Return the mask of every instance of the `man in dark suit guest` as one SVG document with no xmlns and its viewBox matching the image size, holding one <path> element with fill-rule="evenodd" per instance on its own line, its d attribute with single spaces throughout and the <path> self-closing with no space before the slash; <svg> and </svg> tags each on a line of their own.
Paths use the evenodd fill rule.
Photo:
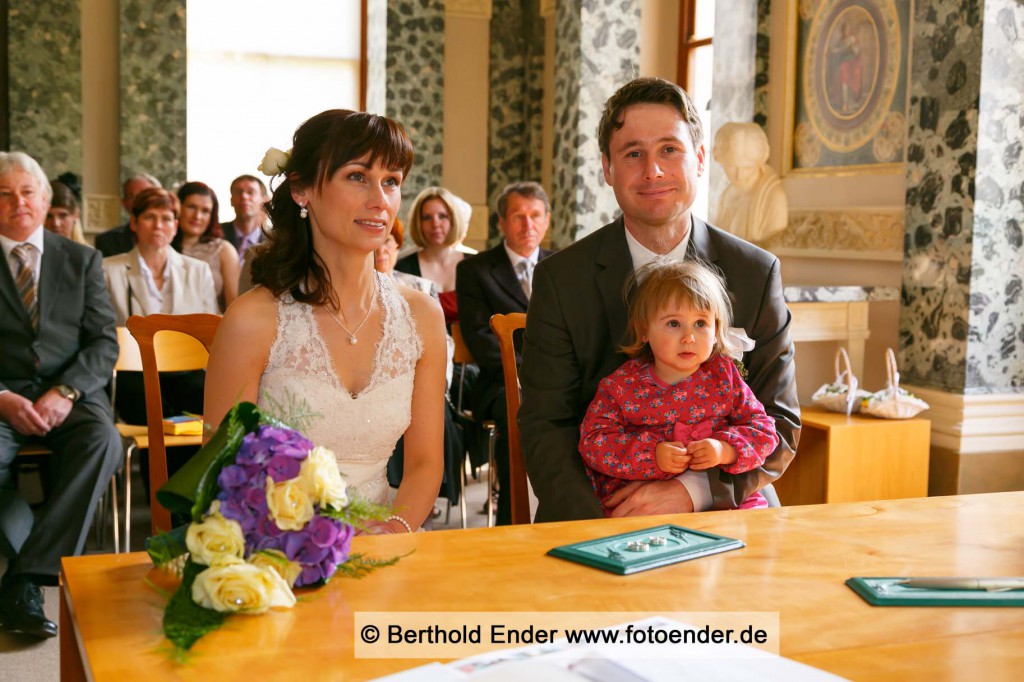
<svg viewBox="0 0 1024 682">
<path fill-rule="evenodd" d="M 240 264 L 246 263 L 246 253 L 248 249 L 264 240 L 263 226 L 265 222 L 264 206 L 268 199 L 267 189 L 262 180 L 252 175 L 241 175 L 232 181 L 230 189 L 231 204 L 235 211 L 235 219 L 221 224 L 224 237 L 234 245 L 239 255 Z"/>
<path fill-rule="evenodd" d="M 731 475 L 716 468 L 705 472 L 687 471 L 676 480 L 631 482 L 607 501 L 611 516 L 660 514 L 734 508 L 755 491 L 764 488 L 781 475 L 794 455 L 800 427 L 788 309 L 783 299 L 778 258 L 693 216 L 691 210 L 705 163 L 701 124 L 690 97 L 674 83 L 654 78 L 639 78 L 622 87 L 607 101 L 598 132 L 604 178 L 613 189 L 623 216 L 541 263 L 536 271 L 524 342 L 521 378 L 523 398 L 519 416 L 527 472 L 539 501 L 536 521 L 600 518 L 605 513 L 592 488 L 578 450 L 580 424 L 600 381 L 628 359 L 619 351 L 626 338 L 627 305 L 624 287 L 635 270 L 659 256 L 702 259 L 723 272 L 734 306 L 734 324 L 754 341 L 754 349 L 744 355 L 749 385 L 776 424 L 781 443 L 759 470 Z"/>
<path fill-rule="evenodd" d="M 56 636 L 57 626 L 43 614 L 40 584 L 57 585 L 60 557 L 81 553 L 97 501 L 124 454 L 105 390 L 118 354 L 113 312 L 104 283 L 99 252 L 44 230 L 43 223 L 50 197 L 50 186 L 39 164 L 22 152 L 0 153 L 0 243 L 5 261 L 0 266 L 0 546 L 11 558 L 0 585 L 0 628 L 40 638 Z M 34 522 L 25 500 L 19 496 L 13 463 L 21 445 L 37 441 L 54 451 L 50 460 L 51 478 L 47 498 Z"/>
<path fill-rule="evenodd" d="M 95 240 L 96 247 L 105 258 L 130 251 L 135 245 L 134 233 L 130 229 L 129 222 L 125 223 L 98 235 Z M 133 200 L 136 195 L 145 189 L 152 187 L 161 188 L 161 182 L 150 174 L 140 173 L 131 176 L 124 182 L 121 201 L 122 206 L 126 212 L 130 214 Z"/>
<path fill-rule="evenodd" d="M 497 524 L 506 526 L 511 520 L 506 403 L 500 349 L 497 339 L 489 325 L 491 315 L 526 311 L 532 290 L 533 271 L 539 261 L 552 253 L 540 246 L 550 223 L 550 203 L 544 190 L 537 182 L 520 182 L 506 186 L 497 200 L 499 227 L 504 238 L 501 244 L 461 261 L 456 269 L 456 287 L 461 331 L 467 346 L 481 370 L 474 389 L 474 414 L 483 419 L 494 419 L 498 426 L 498 440 L 496 444 L 496 460 L 499 485 Z"/>
</svg>

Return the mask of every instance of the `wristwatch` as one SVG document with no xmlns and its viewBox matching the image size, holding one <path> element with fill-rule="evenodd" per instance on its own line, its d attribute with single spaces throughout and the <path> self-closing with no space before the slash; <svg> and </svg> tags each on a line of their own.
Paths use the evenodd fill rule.
<svg viewBox="0 0 1024 682">
<path fill-rule="evenodd" d="M 52 387 L 62 397 L 74 402 L 76 402 L 80 395 L 77 390 L 67 385 L 59 384 Z"/>
</svg>

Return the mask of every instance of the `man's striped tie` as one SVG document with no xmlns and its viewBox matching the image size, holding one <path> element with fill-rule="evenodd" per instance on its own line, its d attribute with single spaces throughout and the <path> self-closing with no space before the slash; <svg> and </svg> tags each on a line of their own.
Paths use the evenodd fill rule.
<svg viewBox="0 0 1024 682">
<path fill-rule="evenodd" d="M 38 332 L 39 324 L 39 314 L 36 282 L 34 272 L 31 266 L 32 260 L 30 250 L 35 248 L 30 244 L 24 243 L 14 248 L 12 252 L 17 262 L 17 270 L 15 280 L 17 291 L 30 318 L 34 330 Z"/>
</svg>

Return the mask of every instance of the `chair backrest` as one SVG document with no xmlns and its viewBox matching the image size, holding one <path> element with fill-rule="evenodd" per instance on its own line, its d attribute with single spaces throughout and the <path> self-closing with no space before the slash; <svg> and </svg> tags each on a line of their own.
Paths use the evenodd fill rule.
<svg viewBox="0 0 1024 682">
<path fill-rule="evenodd" d="M 498 338 L 501 353 L 507 405 L 510 482 L 511 524 L 527 524 L 531 522 L 526 471 L 521 449 L 517 418 L 521 397 L 513 335 L 516 330 L 525 329 L 527 315 L 523 313 L 496 314 L 490 318 L 490 326 Z"/>
<path fill-rule="evenodd" d="M 163 428 L 162 399 L 158 372 L 206 369 L 208 354 L 221 319 L 220 315 L 202 314 L 174 315 L 155 314 L 147 316 L 131 316 L 126 325 L 137 343 L 141 358 L 146 402 L 147 425 L 149 438 L 150 502 L 153 533 L 170 530 L 170 513 L 157 502 L 156 493 L 166 482 L 168 477 L 166 451 Z M 179 332 L 174 334 L 157 332 Z"/>
</svg>

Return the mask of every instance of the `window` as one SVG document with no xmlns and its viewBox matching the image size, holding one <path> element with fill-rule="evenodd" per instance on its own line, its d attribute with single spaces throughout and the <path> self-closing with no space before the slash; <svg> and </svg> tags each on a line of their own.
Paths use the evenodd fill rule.
<svg viewBox="0 0 1024 682">
<path fill-rule="evenodd" d="M 230 180 L 244 173 L 258 175 L 257 168 L 267 147 L 290 148 L 293 130 L 310 116 L 330 108 L 359 109 L 360 100 L 362 0 L 295 0 L 282 12 L 280 3 L 267 0 L 202 0 L 187 5 L 187 139 L 188 179 L 208 183 L 219 196 L 222 222 L 234 216 L 229 201 Z"/>
<path fill-rule="evenodd" d="M 704 142 L 706 153 L 710 153 L 711 142 L 709 135 L 711 130 L 710 105 L 713 81 L 713 38 L 715 19 L 715 0 L 682 0 L 680 8 L 680 33 L 677 78 L 679 83 L 690 95 L 700 115 L 705 136 Z M 693 212 L 700 217 L 709 218 L 709 162 L 698 184 L 698 194 L 693 206 Z"/>
</svg>

